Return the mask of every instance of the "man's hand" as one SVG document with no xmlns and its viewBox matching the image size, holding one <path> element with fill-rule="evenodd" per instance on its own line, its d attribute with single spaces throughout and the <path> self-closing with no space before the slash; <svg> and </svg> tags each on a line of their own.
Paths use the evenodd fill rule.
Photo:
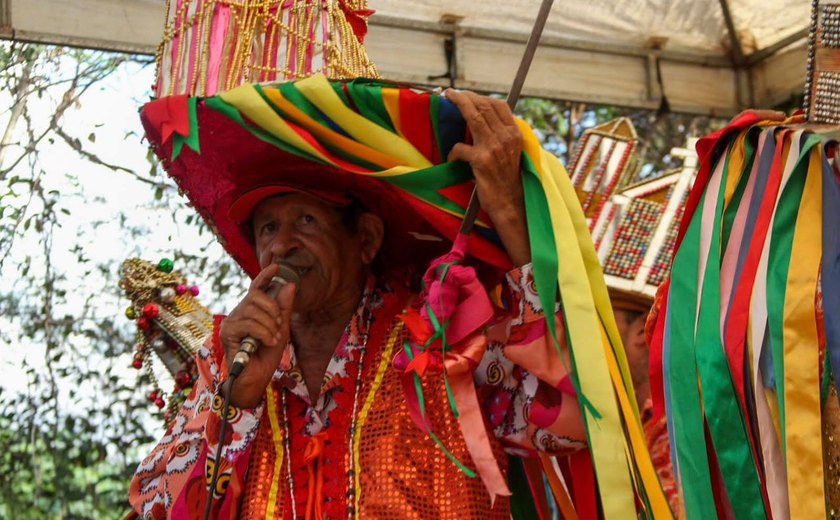
<svg viewBox="0 0 840 520">
<path fill-rule="evenodd" d="M 455 145 L 449 155 L 448 161 L 460 160 L 469 163 L 472 168 L 482 209 L 489 215 L 513 263 L 518 266 L 530 263 L 531 256 L 527 232 L 520 164 L 522 149 L 522 135 L 511 111 L 505 101 L 482 96 L 471 92 L 448 89 L 444 95 L 457 106 L 465 120 L 473 137 L 473 145 L 461 143 Z"/>
<path fill-rule="evenodd" d="M 287 284 L 281 288 L 275 299 L 264 293 L 272 278 L 280 268 L 275 264 L 271 264 L 261 271 L 251 284 L 247 293 L 243 299 L 220 325 L 220 339 L 225 351 L 225 358 L 229 370 L 235 354 L 239 351 L 241 342 L 247 335 L 258 341 L 260 345 L 241 374 L 236 380 L 232 389 L 231 404 L 241 408 L 255 407 L 259 402 L 280 363 L 282 356 L 289 341 L 291 312 L 296 288 L 294 284 Z"/>
</svg>

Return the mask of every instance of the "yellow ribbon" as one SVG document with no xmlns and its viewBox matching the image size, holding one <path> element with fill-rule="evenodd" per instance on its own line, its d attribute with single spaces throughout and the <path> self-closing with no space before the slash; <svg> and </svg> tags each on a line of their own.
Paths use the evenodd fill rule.
<svg viewBox="0 0 840 520">
<path fill-rule="evenodd" d="M 319 74 L 294 83 L 304 97 L 323 112 L 329 115 L 330 119 L 358 141 L 396 159 L 402 164 L 412 166 L 416 169 L 422 169 L 434 166 L 412 144 L 399 136 L 371 121 L 346 106 L 331 87 L 327 79 L 323 75 Z"/>
<path fill-rule="evenodd" d="M 335 167 L 335 162 L 325 156 L 299 135 L 269 106 L 252 85 L 244 85 L 219 95 L 224 101 L 236 107 L 239 111 L 264 130 L 295 147 Z"/>
<path fill-rule="evenodd" d="M 796 519 L 826 518 L 823 473 L 822 448 L 820 440 L 821 419 L 818 340 L 815 316 L 815 296 L 821 259 L 822 229 L 822 147 L 815 147 L 811 152 L 808 172 L 796 223 L 786 290 L 784 314 L 784 389 L 787 470 L 791 518 Z"/>
<path fill-rule="evenodd" d="M 593 333 L 601 328 L 588 271 L 582 251 L 563 243 L 562 239 L 574 237 L 579 243 L 588 239 L 578 234 L 569 208 L 580 208 L 574 193 L 563 195 L 572 185 L 558 160 L 543 153 L 536 138 L 527 126 L 520 124 L 524 139 L 523 147 L 526 154 L 533 159 L 541 180 L 550 209 L 552 226 L 558 239 L 556 245 L 559 260 L 558 279 L 562 293 L 564 311 L 581 391 L 601 415 L 600 420 L 594 417 L 582 406 L 589 436 L 590 448 L 596 472 L 605 518 L 635 518 L 635 499 L 628 461 L 625 452 L 625 440 L 605 353 L 605 347 L 601 336 Z M 595 249 L 588 237 L 589 248 Z M 572 196 L 575 204 L 568 203 Z"/>
</svg>

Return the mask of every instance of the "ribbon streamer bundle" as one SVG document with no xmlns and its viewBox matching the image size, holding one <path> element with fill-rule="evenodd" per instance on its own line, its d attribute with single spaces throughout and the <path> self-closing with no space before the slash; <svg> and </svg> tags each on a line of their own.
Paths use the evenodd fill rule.
<svg viewBox="0 0 840 520">
<path fill-rule="evenodd" d="M 747 115 L 697 143 L 701 167 L 681 223 L 670 283 L 665 285 L 651 347 L 652 385 L 655 413 L 667 415 L 675 471 L 680 484 L 688 518 L 827 518 L 826 491 L 836 497 L 837 463 L 824 459 L 824 450 L 837 452 L 835 432 L 820 443 L 822 430 L 837 422 L 836 381 L 840 373 L 840 194 L 836 141 L 793 118 L 781 124 L 758 121 L 755 115 Z"/>
</svg>

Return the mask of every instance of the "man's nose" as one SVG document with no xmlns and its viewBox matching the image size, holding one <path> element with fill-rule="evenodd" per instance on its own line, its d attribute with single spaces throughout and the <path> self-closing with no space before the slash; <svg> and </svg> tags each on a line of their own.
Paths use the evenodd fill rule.
<svg viewBox="0 0 840 520">
<path fill-rule="evenodd" d="M 300 249 L 302 245 L 294 229 L 289 226 L 283 226 L 276 234 L 270 248 L 273 259 L 283 259 L 293 255 L 296 250 Z"/>
</svg>

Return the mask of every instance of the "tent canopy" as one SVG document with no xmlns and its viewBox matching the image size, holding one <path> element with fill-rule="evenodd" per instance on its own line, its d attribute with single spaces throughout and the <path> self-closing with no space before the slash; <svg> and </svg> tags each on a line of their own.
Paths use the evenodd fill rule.
<svg viewBox="0 0 840 520">
<path fill-rule="evenodd" d="M 729 116 L 746 107 L 769 107 L 803 91 L 810 1 L 798 0 L 556 0 L 523 94 L 558 99 L 646 108 L 659 107 L 663 93 L 675 111 Z M 483 91 L 505 92 L 510 86 L 539 6 L 539 0 L 369 0 L 369 6 L 378 12 L 371 19 L 366 44 L 383 77 L 398 81 L 468 88 Z M 163 0 L 0 0 L 0 37 L 153 54 L 163 26 Z"/>
</svg>

